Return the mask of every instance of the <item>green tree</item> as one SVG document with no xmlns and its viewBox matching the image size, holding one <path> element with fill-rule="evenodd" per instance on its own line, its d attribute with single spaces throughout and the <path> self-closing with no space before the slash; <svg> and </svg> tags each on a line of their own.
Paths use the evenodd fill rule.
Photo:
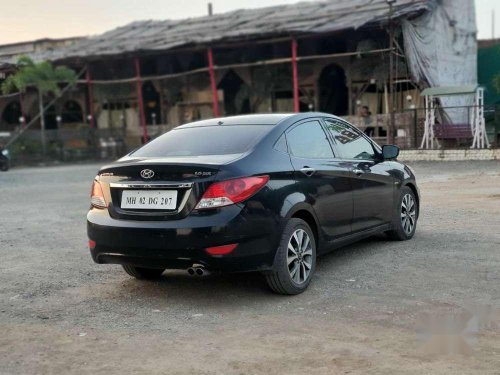
<svg viewBox="0 0 500 375">
<path fill-rule="evenodd" d="M 16 73 L 7 77 L 1 87 L 4 94 L 18 91 L 25 92 L 28 87 L 35 87 L 38 93 L 38 98 L 40 115 L 41 129 L 41 138 L 44 156 L 46 149 L 44 109 L 43 100 L 45 96 L 50 95 L 59 96 L 61 91 L 59 85 L 61 83 L 75 84 L 78 75 L 72 70 L 63 66 L 54 67 L 50 62 L 44 61 L 36 63 L 30 58 L 26 56 L 22 56 L 18 60 L 17 64 L 19 69 Z"/>
</svg>

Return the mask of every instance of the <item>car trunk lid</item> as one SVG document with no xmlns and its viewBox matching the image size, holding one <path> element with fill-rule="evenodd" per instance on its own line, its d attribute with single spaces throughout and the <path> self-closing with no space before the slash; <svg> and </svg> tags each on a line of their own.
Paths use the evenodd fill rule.
<svg viewBox="0 0 500 375">
<path fill-rule="evenodd" d="M 180 157 L 147 159 L 125 158 L 116 163 L 101 169 L 98 176 L 108 203 L 108 209 L 111 216 L 118 219 L 135 220 L 176 220 L 187 216 L 193 209 L 208 187 L 214 180 L 222 165 L 238 157 L 236 155 L 217 155 L 204 157 Z"/>
</svg>

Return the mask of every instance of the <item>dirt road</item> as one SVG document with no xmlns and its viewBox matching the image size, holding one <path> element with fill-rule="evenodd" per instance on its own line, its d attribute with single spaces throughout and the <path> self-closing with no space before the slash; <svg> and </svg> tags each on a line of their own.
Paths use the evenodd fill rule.
<svg viewBox="0 0 500 375">
<path fill-rule="evenodd" d="M 159 374 L 366 374 L 479 373 L 500 375 L 500 162 L 495 162 L 412 164 L 419 178 L 423 201 L 421 217 L 415 238 L 407 242 L 392 242 L 383 237 L 372 238 L 320 258 L 316 275 L 308 291 L 296 297 L 277 296 L 269 292 L 259 275 L 232 275 L 191 278 L 182 272 L 167 272 L 160 282 L 144 282 L 131 279 L 117 266 L 92 264 L 87 248 L 85 221 L 90 182 L 97 170 L 97 165 L 18 169 L 0 175 L 0 374 L 113 374 L 136 373 Z"/>
</svg>

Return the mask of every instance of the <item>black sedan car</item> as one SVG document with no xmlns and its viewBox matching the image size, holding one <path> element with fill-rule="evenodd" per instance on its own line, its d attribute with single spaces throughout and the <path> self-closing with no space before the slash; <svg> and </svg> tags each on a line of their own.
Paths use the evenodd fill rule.
<svg viewBox="0 0 500 375">
<path fill-rule="evenodd" d="M 414 175 L 410 168 L 396 161 L 400 149 L 392 145 L 380 147 L 353 126 L 338 117 L 322 113 L 252 115 L 212 119 L 179 126 L 99 171 L 91 190 L 91 208 L 87 216 L 87 226 L 91 255 L 95 262 L 121 264 L 126 272 L 135 278 L 148 279 L 157 278 L 167 269 L 186 269 L 191 275 L 202 275 L 210 271 L 221 272 L 259 271 L 264 274 L 271 289 L 280 294 L 298 294 L 306 289 L 315 271 L 317 256 L 336 248 L 384 231 L 396 240 L 408 240 L 414 236 L 419 212 L 419 194 Z"/>
</svg>

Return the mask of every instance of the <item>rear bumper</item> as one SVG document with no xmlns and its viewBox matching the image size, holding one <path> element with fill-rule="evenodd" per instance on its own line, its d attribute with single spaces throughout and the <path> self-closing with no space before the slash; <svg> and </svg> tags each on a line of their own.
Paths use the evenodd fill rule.
<svg viewBox="0 0 500 375">
<path fill-rule="evenodd" d="M 195 213 L 181 220 L 163 221 L 139 221 L 119 220 L 111 218 L 106 210 L 91 209 L 87 216 L 87 231 L 89 239 L 95 241 L 96 245 L 90 252 L 95 263 L 106 263 L 125 264 L 153 268 L 187 268 L 194 264 L 202 264 L 213 271 L 236 272 L 271 269 L 275 253 L 278 246 L 282 223 L 262 210 L 253 211 L 236 205 L 209 212 Z M 239 245 L 228 255 L 211 255 L 206 252 L 207 247 L 219 246 L 234 243 Z"/>
</svg>

